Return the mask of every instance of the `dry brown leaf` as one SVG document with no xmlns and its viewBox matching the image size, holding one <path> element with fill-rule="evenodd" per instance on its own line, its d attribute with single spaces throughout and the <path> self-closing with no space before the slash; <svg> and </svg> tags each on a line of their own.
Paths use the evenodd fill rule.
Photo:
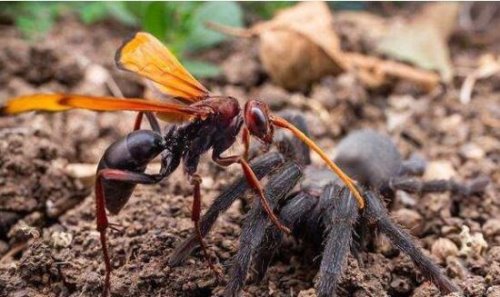
<svg viewBox="0 0 500 297">
<path fill-rule="evenodd" d="M 265 31 L 260 34 L 260 51 L 259 55 L 264 68 L 274 82 L 283 87 L 290 90 L 304 89 L 311 83 L 326 75 L 340 72 L 339 68 L 335 64 L 320 47 L 316 46 L 295 32 L 277 29 L 279 30 Z M 283 44 L 290 44 L 291 46 L 284 47 Z"/>
<path fill-rule="evenodd" d="M 276 83 L 288 89 L 303 89 L 313 82 L 328 74 L 337 74 L 347 67 L 343 61 L 340 49 L 340 42 L 332 27 L 333 18 L 327 5 L 323 2 L 305 2 L 280 12 L 270 21 L 258 24 L 250 29 L 260 37 L 261 44 L 260 49 L 260 57 L 265 69 Z"/>
<path fill-rule="evenodd" d="M 342 52 L 340 46 L 340 41 L 333 27 L 333 16 L 328 6 L 325 2 L 304 2 L 279 12 L 271 21 L 264 23 L 258 24 L 252 28 L 257 32 L 277 30 L 295 31 L 312 42 L 313 44 L 318 46 L 328 54 L 331 58 L 342 70 L 348 67 L 342 59 Z"/>
<path fill-rule="evenodd" d="M 395 23 L 388 34 L 380 40 L 377 50 L 381 53 L 394 58 L 412 63 L 425 69 L 433 70 L 437 70 L 440 74 L 443 81 L 450 82 L 453 76 L 453 71 L 447 42 L 456 25 L 459 11 L 459 3 L 448 2 L 450 3 L 432 3 L 426 4 L 419 14 L 409 22 L 405 24 L 401 24 Z"/>
<path fill-rule="evenodd" d="M 333 28 L 333 17 L 327 4 L 323 2 L 303 2 L 292 7 L 281 11 L 270 21 L 259 23 L 248 29 L 244 30 L 224 27 L 216 24 L 208 24 L 214 29 L 225 33 L 242 37 L 258 36 L 260 40 L 260 49 L 259 56 L 264 68 L 275 83 L 290 90 L 299 90 L 305 88 L 322 77 L 329 74 L 338 74 L 348 68 L 342 57 L 342 53 L 340 49 L 340 41 Z"/>
<path fill-rule="evenodd" d="M 214 24 L 209 25 L 214 29 L 227 34 L 243 37 L 249 37 L 256 36 L 260 38 L 260 58 L 266 71 L 274 82 L 290 90 L 303 89 L 327 74 L 336 75 L 342 72 L 353 71 L 363 83 L 370 87 L 377 87 L 388 82 L 390 78 L 399 78 L 411 81 L 429 90 L 439 83 L 439 78 L 435 73 L 419 69 L 403 64 L 354 53 L 343 52 L 340 45 L 340 40 L 333 26 L 333 16 L 327 4 L 323 2 L 304 2 L 282 11 L 269 21 L 257 24 L 248 29 L 230 28 Z"/>
</svg>

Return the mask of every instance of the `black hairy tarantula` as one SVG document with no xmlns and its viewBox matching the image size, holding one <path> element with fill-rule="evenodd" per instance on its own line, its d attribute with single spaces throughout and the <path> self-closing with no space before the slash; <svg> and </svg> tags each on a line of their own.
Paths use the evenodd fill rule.
<svg viewBox="0 0 500 297">
<path fill-rule="evenodd" d="M 358 182 L 367 206 L 362 210 L 358 210 L 356 202 L 348 191 L 334 175 L 327 171 L 310 166 L 309 149 L 299 142 L 283 135 L 278 135 L 278 146 L 280 153 L 272 152 L 255 159 L 252 163 L 259 178 L 272 172 L 265 189 L 267 199 L 284 224 L 291 229 L 297 238 L 312 237 L 319 234 L 315 240 L 323 241 L 322 259 L 317 277 L 316 288 L 318 296 L 336 296 L 336 287 L 347 259 L 356 231 L 370 226 L 386 235 L 397 248 L 409 256 L 426 278 L 434 283 L 443 294 L 460 291 L 421 250 L 414 242 L 411 236 L 391 219 L 382 201 L 382 197 L 393 198 L 395 190 L 420 193 L 449 191 L 465 196 L 483 191 L 489 180 L 485 178 L 478 178 L 467 184 L 458 183 L 450 180 L 421 181 L 410 176 L 423 174 L 425 167 L 425 161 L 414 157 L 404 162 L 399 152 L 390 139 L 371 130 L 361 130 L 352 133 L 339 143 L 334 161 L 348 174 Z M 228 280 L 223 296 L 238 296 L 244 285 L 252 260 L 257 282 L 263 278 L 274 254 L 280 245 L 283 235 L 271 222 L 256 198 L 243 224 L 240 237 L 239 249 L 231 261 Z M 220 213 L 226 210 L 236 199 L 241 197 L 248 188 L 244 178 L 240 178 L 217 198 L 202 218 L 200 226 L 203 237 L 208 233 Z M 178 246 L 169 260 L 171 266 L 180 265 L 198 245 L 197 237 L 193 235 Z M 301 116 L 289 116 L 290 121 L 307 133 L 305 122 Z M 302 178 L 298 191 L 292 191 Z M 355 238 L 361 242 L 364 238 Z"/>
</svg>

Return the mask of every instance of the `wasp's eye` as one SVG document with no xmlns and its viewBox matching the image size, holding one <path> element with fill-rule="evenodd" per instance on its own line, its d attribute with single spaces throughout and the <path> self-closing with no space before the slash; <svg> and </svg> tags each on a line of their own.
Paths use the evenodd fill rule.
<svg viewBox="0 0 500 297">
<path fill-rule="evenodd" d="M 254 108 L 251 108 L 251 112 L 253 123 L 255 127 L 255 130 L 259 131 L 260 133 L 264 134 L 267 132 L 269 123 L 267 117 L 261 109 L 256 107 L 252 107 Z"/>
<path fill-rule="evenodd" d="M 268 107 L 262 102 L 255 100 L 251 100 L 246 103 L 244 113 L 244 117 L 245 123 L 251 135 L 256 137 L 262 141 L 262 142 L 269 143 L 272 141 L 273 131 L 270 120 L 269 115 Z"/>
</svg>

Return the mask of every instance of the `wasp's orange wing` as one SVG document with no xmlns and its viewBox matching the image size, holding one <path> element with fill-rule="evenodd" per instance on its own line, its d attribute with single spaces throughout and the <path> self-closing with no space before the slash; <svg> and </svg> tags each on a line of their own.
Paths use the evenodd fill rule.
<svg viewBox="0 0 500 297">
<path fill-rule="evenodd" d="M 149 112 L 156 112 L 162 115 L 170 116 L 178 121 L 186 121 L 196 117 L 205 118 L 209 113 L 207 110 L 191 107 L 187 105 L 171 103 L 166 103 L 154 100 L 147 100 L 132 98 L 96 97 L 71 94 L 33 94 L 35 95 L 22 96 L 9 100 L 4 106 L 0 108 L 0 114 L 16 114 L 29 111 L 50 111 L 54 112 L 72 109 L 84 109 L 98 111 L 118 111 L 123 110 Z"/>
<path fill-rule="evenodd" d="M 157 39 L 149 33 L 142 32 L 138 32 L 129 40 L 124 43 L 117 52 L 115 59 L 119 68 L 137 73 L 153 81 L 160 91 L 172 96 L 177 97 L 188 104 L 202 100 L 208 96 L 208 90 L 199 82 L 184 68 L 173 54 Z"/>
</svg>

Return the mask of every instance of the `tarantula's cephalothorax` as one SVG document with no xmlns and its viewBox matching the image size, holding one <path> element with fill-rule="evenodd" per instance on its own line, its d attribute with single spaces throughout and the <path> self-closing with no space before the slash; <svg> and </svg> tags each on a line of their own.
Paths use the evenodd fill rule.
<svg viewBox="0 0 500 297">
<path fill-rule="evenodd" d="M 484 178 L 479 178 L 466 185 L 446 180 L 423 182 L 408 176 L 421 174 L 425 168 L 425 164 L 421 159 L 415 158 L 404 162 L 394 144 L 387 138 L 371 130 L 362 130 L 351 134 L 339 143 L 335 161 L 342 166 L 345 171 L 359 181 L 363 190 L 366 208 L 360 213 L 348 190 L 329 172 L 310 166 L 309 151 L 301 143 L 287 137 L 276 136 L 279 149 L 286 159 L 294 161 L 281 166 L 270 178 L 265 189 L 270 204 L 279 215 L 283 223 L 292 230 L 295 236 L 299 238 L 313 234 L 324 234 L 315 239 L 323 241 L 324 247 L 316 285 L 318 296 L 335 296 L 336 287 L 353 240 L 353 233 L 356 228 L 365 227 L 360 222 L 368 223 L 387 236 L 399 249 L 410 257 L 426 278 L 431 280 L 444 294 L 459 290 L 422 251 L 413 241 L 409 234 L 390 219 L 387 210 L 382 202 L 381 193 L 392 194 L 394 190 L 400 189 L 413 192 L 438 192 L 449 191 L 465 195 L 481 192 L 489 181 Z M 229 279 L 224 292 L 224 296 L 237 296 L 243 287 L 252 261 L 257 281 L 263 278 L 275 251 L 280 245 L 283 235 L 270 223 L 257 199 L 246 218 L 241 231 L 239 248 L 230 265 Z M 239 181 L 216 199 L 201 221 L 202 235 L 206 235 L 220 213 L 227 209 L 232 202 L 241 196 L 245 190 L 244 181 Z M 181 244 L 176 250 L 170 260 L 170 265 L 176 265 L 182 262 L 198 244 L 194 234 Z M 301 117 L 291 117 L 291 121 L 303 130 L 307 130 Z M 297 192 L 290 192 L 298 182 L 300 175 L 305 175 Z"/>
</svg>

